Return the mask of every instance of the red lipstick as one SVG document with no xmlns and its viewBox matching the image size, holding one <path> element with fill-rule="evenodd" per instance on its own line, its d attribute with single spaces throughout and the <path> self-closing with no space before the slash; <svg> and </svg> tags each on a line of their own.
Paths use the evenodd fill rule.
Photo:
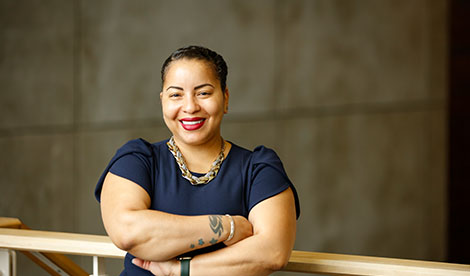
<svg viewBox="0 0 470 276">
<path fill-rule="evenodd" d="M 189 118 L 184 118 L 180 120 L 180 122 L 182 126 L 185 130 L 191 131 L 196 130 L 200 128 L 204 125 L 205 119 L 206 118 L 196 117 L 187 117 Z"/>
</svg>

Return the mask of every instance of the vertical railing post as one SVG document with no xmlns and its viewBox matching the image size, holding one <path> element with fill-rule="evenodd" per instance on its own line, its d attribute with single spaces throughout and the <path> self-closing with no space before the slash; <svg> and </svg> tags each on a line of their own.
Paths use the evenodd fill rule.
<svg viewBox="0 0 470 276">
<path fill-rule="evenodd" d="M 105 266 L 105 258 L 96 256 L 93 256 L 93 274 L 90 276 L 107 276 Z"/>
<path fill-rule="evenodd" d="M 16 276 L 16 252 L 12 250 L 0 248 L 0 276 Z"/>
</svg>

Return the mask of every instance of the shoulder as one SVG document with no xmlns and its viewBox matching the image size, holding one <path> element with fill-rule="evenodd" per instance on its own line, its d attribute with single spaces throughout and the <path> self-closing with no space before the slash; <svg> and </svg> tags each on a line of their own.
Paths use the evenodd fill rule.
<svg viewBox="0 0 470 276">
<path fill-rule="evenodd" d="M 288 178 L 282 162 L 278 155 L 273 149 L 263 146 L 257 146 L 252 152 L 250 160 L 250 165 L 252 172 L 252 177 L 263 175 L 265 176 L 268 175 L 271 177 L 282 179 L 288 183 L 291 181 Z"/>
<path fill-rule="evenodd" d="M 282 162 L 275 150 L 262 145 L 254 148 L 252 151 L 243 149 L 244 154 L 249 157 L 248 158 L 247 166 L 248 165 L 250 192 L 248 201 L 249 205 L 249 210 L 261 201 L 278 194 L 287 189 L 291 188 L 295 199 L 296 215 L 298 218 L 300 214 L 300 206 L 298 196 L 294 186 L 288 177 Z"/>
<path fill-rule="evenodd" d="M 136 153 L 147 157 L 151 157 L 157 152 L 161 150 L 162 146 L 166 146 L 166 144 L 167 140 L 159 141 L 161 142 L 151 143 L 142 138 L 138 138 L 138 139 L 131 140 L 127 142 L 117 150 L 115 157 L 123 156 L 124 155 Z"/>
<path fill-rule="evenodd" d="M 165 151 L 166 145 L 167 140 L 162 141 L 154 143 L 151 143 L 142 138 L 138 138 L 127 142 L 117 150 L 110 162 L 110 166 L 113 166 L 118 160 L 121 164 L 124 161 L 131 162 L 125 166 L 130 166 L 130 164 L 134 164 L 134 165 L 142 163 L 149 168 L 154 167 L 155 163 L 159 163 L 159 160 Z"/>
<path fill-rule="evenodd" d="M 286 174 L 283 166 L 282 162 L 276 152 L 272 149 L 262 145 L 258 146 L 251 150 L 244 148 L 232 143 L 232 148 L 230 153 L 232 156 L 232 160 L 235 160 L 252 175 L 257 174 L 258 171 L 264 169 L 262 168 L 270 167 L 274 169 L 284 175 Z"/>
<path fill-rule="evenodd" d="M 260 146 L 256 146 L 253 150 L 242 149 L 245 151 L 245 155 L 248 156 L 250 165 L 256 167 L 262 164 L 268 165 L 273 167 L 277 169 L 281 169 L 283 166 L 281 161 L 277 153 L 272 149 L 263 145 L 258 145 Z"/>
<path fill-rule="evenodd" d="M 256 146 L 253 150 L 248 149 L 240 146 L 234 143 L 230 142 L 232 146 L 231 151 L 234 155 L 241 156 L 247 158 L 253 158 L 258 161 L 264 160 L 265 159 L 269 160 L 270 159 L 279 159 L 279 158 L 274 150 L 263 145 Z"/>
<path fill-rule="evenodd" d="M 270 164 L 271 163 L 277 165 L 281 165 L 281 161 L 279 157 L 276 152 L 272 149 L 261 145 L 262 146 L 258 146 L 253 150 L 252 154 L 253 164 L 266 163 Z"/>
<path fill-rule="evenodd" d="M 115 154 L 107 165 L 100 178 L 95 189 L 95 195 L 98 201 L 100 201 L 101 189 L 107 174 L 111 171 L 116 174 L 131 180 L 143 186 L 148 182 L 145 178 L 148 176 L 152 176 L 155 172 L 155 164 L 159 162 L 156 160 L 160 154 L 162 147 L 166 145 L 166 141 L 161 141 L 153 144 L 141 138 L 138 138 L 127 142 L 117 150 Z M 143 187 L 148 191 L 150 189 L 146 186 L 147 188 Z"/>
<path fill-rule="evenodd" d="M 152 144 L 145 140 L 141 138 L 137 138 L 139 139 L 134 139 L 127 142 L 117 150 L 117 153 L 123 153 L 123 154 L 136 152 L 139 153 L 146 155 L 150 155 L 154 146 L 154 144 Z M 159 143 L 154 143 L 157 144 Z"/>
<path fill-rule="evenodd" d="M 252 150 L 247 149 L 230 142 L 232 146 L 230 153 L 232 156 L 232 158 L 250 167 L 255 167 L 261 164 L 271 165 L 277 168 L 282 167 L 282 163 L 279 157 L 276 152 L 272 149 L 264 146 L 263 145 L 257 146 Z"/>
</svg>

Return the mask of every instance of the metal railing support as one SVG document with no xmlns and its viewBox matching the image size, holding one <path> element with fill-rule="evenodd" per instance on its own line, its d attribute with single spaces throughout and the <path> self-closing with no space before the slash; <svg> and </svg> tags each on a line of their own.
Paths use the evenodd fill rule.
<svg viewBox="0 0 470 276">
<path fill-rule="evenodd" d="M 106 272 L 105 263 L 105 258 L 96 256 L 93 256 L 93 274 L 89 276 L 107 276 Z"/>
<path fill-rule="evenodd" d="M 0 248 L 0 276 L 16 276 L 16 252 L 12 250 Z"/>
</svg>

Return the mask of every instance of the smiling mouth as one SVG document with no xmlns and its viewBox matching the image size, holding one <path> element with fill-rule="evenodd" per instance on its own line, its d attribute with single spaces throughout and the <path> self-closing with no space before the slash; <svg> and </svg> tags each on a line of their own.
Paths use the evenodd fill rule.
<svg viewBox="0 0 470 276">
<path fill-rule="evenodd" d="M 202 120 L 192 121 L 183 121 L 182 119 L 181 123 L 184 125 L 194 125 L 202 123 L 204 120 L 205 119 L 200 119 Z"/>
<path fill-rule="evenodd" d="M 203 118 L 197 118 L 193 119 L 184 119 L 180 120 L 180 122 L 182 126 L 185 130 L 191 131 L 196 130 L 200 128 L 204 125 L 205 119 Z"/>
</svg>

